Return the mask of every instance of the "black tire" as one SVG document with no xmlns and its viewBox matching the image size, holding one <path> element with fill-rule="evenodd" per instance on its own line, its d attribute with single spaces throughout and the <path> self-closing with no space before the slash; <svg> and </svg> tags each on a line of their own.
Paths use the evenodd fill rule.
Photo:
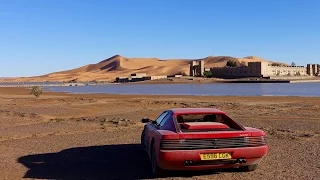
<svg viewBox="0 0 320 180">
<path fill-rule="evenodd" d="M 239 169 L 244 172 L 249 172 L 254 171 L 258 168 L 258 164 L 252 164 L 254 165 L 243 166 L 242 165 Z"/>
<path fill-rule="evenodd" d="M 141 136 L 141 145 L 144 151 L 146 151 L 146 149 L 144 143 L 144 135 L 145 137 L 144 131 L 142 131 Z"/>
<path fill-rule="evenodd" d="M 153 177 L 163 177 L 165 175 L 165 171 L 159 167 L 157 162 L 156 155 L 156 149 L 153 142 L 152 144 L 151 153 L 151 157 L 152 173 Z"/>
</svg>

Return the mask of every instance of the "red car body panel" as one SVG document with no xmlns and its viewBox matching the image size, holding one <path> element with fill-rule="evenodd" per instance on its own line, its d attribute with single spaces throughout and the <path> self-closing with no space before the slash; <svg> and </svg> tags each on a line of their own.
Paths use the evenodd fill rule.
<svg viewBox="0 0 320 180">
<path fill-rule="evenodd" d="M 189 129 L 187 130 L 204 129 L 210 128 L 211 129 L 215 128 L 222 129 L 228 128 L 228 126 L 222 123 L 214 122 L 209 122 L 211 123 L 205 122 L 203 122 L 198 123 L 186 123 L 182 124 L 184 128 Z"/>
<path fill-rule="evenodd" d="M 209 149 L 199 150 L 178 150 L 172 151 L 168 150 L 160 150 L 159 154 L 158 159 L 159 166 L 163 169 L 178 170 L 203 170 L 221 168 L 227 168 L 234 167 L 240 165 L 230 164 L 216 164 L 212 163 L 211 166 L 209 163 L 199 166 L 184 166 L 182 161 L 188 160 L 192 160 L 194 164 L 201 164 L 202 160 L 200 158 L 200 153 L 223 153 L 228 152 L 232 154 L 232 159 L 242 158 L 245 157 L 247 161 L 239 166 L 246 166 L 252 164 L 257 164 L 266 155 L 268 148 L 267 146 L 262 146 L 260 147 L 239 148 L 221 149 L 213 150 Z"/>
<path fill-rule="evenodd" d="M 225 114 L 224 112 L 218 109 L 212 108 L 175 108 L 170 110 L 173 111 L 175 115 L 182 114 L 197 114 L 201 113 L 199 114 L 212 113 L 218 113 Z"/>
<path fill-rule="evenodd" d="M 180 108 L 176 109 L 170 109 L 161 114 L 157 119 L 161 123 L 157 125 L 151 122 L 145 125 L 142 135 L 142 144 L 151 159 L 151 153 L 153 145 L 156 150 L 156 157 L 158 166 L 162 169 L 173 170 L 201 170 L 227 168 L 257 164 L 260 162 L 267 153 L 268 147 L 266 143 L 263 143 L 265 134 L 262 130 L 250 127 L 244 127 L 230 118 L 221 110 L 210 108 Z M 222 115 L 230 121 L 233 126 L 238 127 L 238 130 L 230 131 L 202 131 L 200 130 L 205 129 L 214 124 L 206 123 L 200 123 L 192 127 L 192 122 L 185 126 L 191 127 L 191 130 L 196 129 L 200 131 L 193 132 L 183 132 L 175 117 L 184 114 L 215 114 Z M 201 160 L 200 155 L 202 153 L 225 153 L 227 152 L 231 154 L 232 158 L 227 160 Z M 213 148 L 211 142 L 220 141 L 217 145 L 228 145 L 233 143 L 234 147 L 220 148 Z M 168 113 L 164 116 L 166 119 L 165 123 L 158 119 L 165 113 Z M 245 162 L 238 163 L 238 159 L 245 159 Z M 248 146 L 237 146 L 240 144 L 248 144 Z M 191 164 L 186 164 L 186 162 L 191 162 Z"/>
</svg>

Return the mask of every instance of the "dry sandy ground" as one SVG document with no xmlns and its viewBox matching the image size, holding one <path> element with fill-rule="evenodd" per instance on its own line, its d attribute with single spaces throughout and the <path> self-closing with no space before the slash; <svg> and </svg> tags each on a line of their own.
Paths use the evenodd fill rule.
<svg viewBox="0 0 320 180">
<path fill-rule="evenodd" d="M 71 95 L 60 93 L 45 93 L 37 99 L 30 95 L 28 90 L 10 88 L 0 88 L 0 179 L 20 179 L 24 178 L 37 179 L 151 179 L 150 172 L 150 164 L 146 156 L 140 147 L 140 133 L 142 129 L 141 118 L 147 116 L 154 119 L 164 109 L 176 107 L 214 107 L 226 111 L 229 115 L 245 125 L 264 129 L 267 133 L 268 143 L 271 149 L 256 171 L 248 173 L 224 172 L 214 172 L 177 173 L 166 179 L 303 179 L 303 180 L 320 178 L 320 103 L 320 98 L 280 97 L 203 97 L 181 96 L 148 96 L 116 95 Z"/>
</svg>

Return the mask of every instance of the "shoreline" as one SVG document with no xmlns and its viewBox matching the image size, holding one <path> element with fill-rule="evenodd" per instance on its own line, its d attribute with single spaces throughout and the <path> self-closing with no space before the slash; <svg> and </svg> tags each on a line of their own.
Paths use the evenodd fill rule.
<svg viewBox="0 0 320 180">
<path fill-rule="evenodd" d="M 304 79 L 245 79 L 226 79 L 204 78 L 200 78 L 194 77 L 196 78 L 169 79 L 149 80 L 145 81 L 129 82 L 120 83 L 116 82 L 93 83 L 89 83 L 77 82 L 73 83 L 53 82 L 0 82 L 0 88 L 17 87 L 31 87 L 35 86 L 48 87 L 56 87 L 89 86 L 97 86 L 120 85 L 137 85 L 160 84 L 219 84 L 219 83 L 223 84 L 228 83 L 226 84 L 241 83 L 311 83 L 309 82 L 316 83 L 320 83 L 320 78 Z"/>
<path fill-rule="evenodd" d="M 72 96 L 91 97 L 110 97 L 115 98 L 115 97 L 138 98 L 157 98 L 161 97 L 166 98 L 194 98 L 205 99 L 209 98 L 222 99 L 230 99 L 234 98 L 241 99 L 260 99 L 258 98 L 265 99 L 294 99 L 298 98 L 313 99 L 319 99 L 320 102 L 320 96 L 297 96 L 275 95 L 259 95 L 261 96 L 253 95 L 190 95 L 180 94 L 182 95 L 176 94 L 178 95 L 172 94 L 118 94 L 96 93 L 72 93 L 64 91 L 59 92 L 57 91 L 51 91 L 47 89 L 43 89 L 43 94 L 39 97 L 46 96 L 69 96 L 74 97 Z M 11 95 L 28 95 L 28 97 L 33 98 L 34 98 L 34 96 L 30 94 L 30 90 L 29 88 L 19 87 L 10 87 L 6 88 L 0 88 L 0 98 L 2 94 Z"/>
<path fill-rule="evenodd" d="M 85 93 L 84 91 L 83 93 L 75 92 L 75 93 L 63 91 L 44 91 L 42 92 L 60 93 L 64 93 L 70 95 L 91 95 L 110 96 L 134 96 L 132 97 L 139 96 L 157 97 L 161 96 L 166 97 L 245 97 L 243 98 L 250 97 L 257 97 L 255 98 L 262 97 L 284 97 L 301 98 L 299 97 L 306 98 L 320 98 L 320 96 L 309 96 L 305 95 L 301 96 L 295 95 L 212 95 L 190 94 L 137 94 L 131 93 L 133 94 L 127 93 L 120 94 L 110 93 L 103 93 L 99 92 L 95 93 L 91 92 Z"/>
</svg>

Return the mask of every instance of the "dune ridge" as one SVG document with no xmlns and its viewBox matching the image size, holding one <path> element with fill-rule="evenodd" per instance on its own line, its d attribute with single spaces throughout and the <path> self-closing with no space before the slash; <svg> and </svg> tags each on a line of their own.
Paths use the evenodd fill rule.
<svg viewBox="0 0 320 180">
<path fill-rule="evenodd" d="M 196 59 L 170 59 L 164 60 L 156 58 L 129 58 L 119 55 L 114 55 L 95 64 L 90 64 L 80 67 L 74 69 L 57 72 L 52 73 L 38 76 L 29 77 L 9 78 L 0 78 L 0 82 L 4 82 L 8 81 L 13 82 L 43 82 L 48 81 L 52 82 L 71 81 L 113 81 L 117 77 L 124 77 L 128 76 L 133 73 L 145 73 L 152 76 L 159 75 L 172 75 L 180 73 L 184 73 L 189 74 L 189 65 L 191 60 L 199 60 L 204 59 L 206 68 L 215 67 L 224 67 L 229 60 L 235 61 L 238 63 L 246 63 L 256 61 L 261 62 L 261 61 L 273 63 L 273 62 L 264 59 L 256 56 L 250 56 L 239 58 L 228 56 L 209 56 L 204 58 Z"/>
</svg>

